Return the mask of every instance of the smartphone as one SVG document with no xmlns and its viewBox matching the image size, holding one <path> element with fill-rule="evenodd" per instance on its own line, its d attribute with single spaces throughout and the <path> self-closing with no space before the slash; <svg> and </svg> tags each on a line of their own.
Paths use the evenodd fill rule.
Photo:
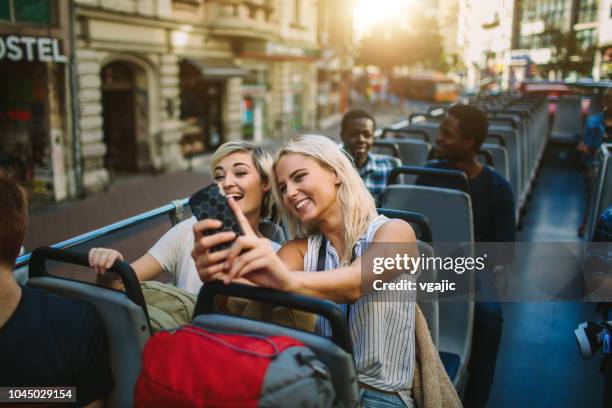
<svg viewBox="0 0 612 408">
<path fill-rule="evenodd" d="M 243 232 L 232 210 L 227 203 L 227 199 L 220 190 L 215 182 L 198 191 L 190 197 L 189 204 L 195 217 L 199 220 L 208 219 L 217 219 L 223 223 L 222 227 L 218 229 L 204 231 L 204 236 L 212 235 L 218 232 L 229 231 L 233 231 L 238 235 L 243 235 Z M 227 242 L 216 246 L 210 249 L 213 252 L 231 247 L 232 242 Z"/>
</svg>

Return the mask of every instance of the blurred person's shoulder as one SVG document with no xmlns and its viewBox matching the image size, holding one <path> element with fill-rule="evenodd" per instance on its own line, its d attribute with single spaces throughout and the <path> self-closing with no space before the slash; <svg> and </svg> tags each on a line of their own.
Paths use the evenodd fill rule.
<svg viewBox="0 0 612 408">
<path fill-rule="evenodd" d="M 490 178 L 492 182 L 494 189 L 512 191 L 509 181 L 500 174 L 493 168 L 489 166 L 485 165 L 483 168 L 483 172 L 486 172 Z"/>
<path fill-rule="evenodd" d="M 596 127 L 600 125 L 603 122 L 604 112 L 600 112 L 595 114 L 594 114 L 587 117 L 586 122 L 587 127 Z"/>
<path fill-rule="evenodd" d="M 428 168 L 441 169 L 452 169 L 447 160 L 431 160 L 424 166 Z"/>
<path fill-rule="evenodd" d="M 593 241 L 596 242 L 612 242 L 612 206 L 606 209 L 599 218 L 597 222 L 594 234 Z"/>
<path fill-rule="evenodd" d="M 26 320 L 32 322 L 38 320 L 47 320 L 47 322 L 53 330 L 63 333 L 62 336 L 69 336 L 72 334 L 80 335 L 80 327 L 87 322 L 98 323 L 99 318 L 95 309 L 92 305 L 84 301 L 70 299 L 53 294 L 39 289 L 26 286 L 22 286 L 22 299 L 16 311 L 16 318 Z"/>
</svg>

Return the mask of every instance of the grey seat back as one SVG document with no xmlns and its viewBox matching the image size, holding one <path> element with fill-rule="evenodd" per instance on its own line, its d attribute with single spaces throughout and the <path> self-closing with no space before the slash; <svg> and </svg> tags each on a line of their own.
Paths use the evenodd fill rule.
<svg viewBox="0 0 612 408">
<path fill-rule="evenodd" d="M 116 261 L 110 269 L 121 277 L 125 288 L 125 292 L 114 291 L 87 283 L 51 276 L 48 272 L 48 261 L 53 260 L 65 264 L 90 268 L 87 254 L 54 248 L 40 247 L 33 251 L 29 261 L 29 276 L 28 285 L 71 299 L 88 302 L 96 309 L 104 325 L 108 338 L 110 357 L 110 365 L 116 384 L 106 398 L 108 406 L 132 406 L 134 387 L 142 365 L 142 350 L 150 335 L 150 329 L 145 301 L 137 278 L 131 266 L 123 261 Z"/>
<path fill-rule="evenodd" d="M 418 291 L 417 296 L 417 302 L 427 322 L 434 345 L 438 348 L 439 344 L 439 306 L 436 292 L 425 295 L 422 291 Z M 419 282 L 436 282 L 438 278 L 436 269 L 431 269 L 424 274 L 422 273 L 419 277 Z M 434 249 L 426 243 L 419 241 L 418 243 L 419 253 L 424 255 L 426 257 L 431 257 L 435 256 Z"/>
<path fill-rule="evenodd" d="M 581 101 L 580 97 L 570 96 L 559 98 L 556 102 L 556 109 L 551 134 L 551 140 L 553 141 L 565 143 L 575 143 L 579 141 L 582 133 L 581 108 Z"/>
<path fill-rule="evenodd" d="M 426 141 L 431 143 L 430 137 L 428 133 L 422 130 L 410 129 L 406 127 L 400 128 L 387 128 L 382 131 L 381 138 L 409 139 L 413 139 Z"/>
<path fill-rule="evenodd" d="M 503 137 L 505 142 L 508 154 L 509 172 L 510 177 L 509 180 L 511 184 L 515 201 L 515 207 L 517 214 L 517 220 L 519 214 L 520 208 L 524 199 L 523 182 L 523 163 L 521 151 L 521 147 L 516 130 L 506 126 L 501 126 L 493 125 L 489 127 L 489 132 L 493 134 L 497 134 Z"/>
<path fill-rule="evenodd" d="M 234 333 L 246 333 L 264 335 L 279 335 L 292 337 L 300 341 L 310 348 L 325 365 L 329 368 L 337 398 L 345 407 L 357 407 L 359 403 L 359 393 L 356 372 L 352 355 L 335 344 L 329 339 L 307 332 L 263 322 L 250 320 L 243 317 L 215 314 L 203 314 L 195 317 L 192 323 L 205 329 Z"/>
<path fill-rule="evenodd" d="M 384 140 L 387 140 L 396 144 L 397 144 L 400 152 L 400 158 L 403 165 L 418 166 L 424 166 L 427 162 L 431 149 L 431 144 L 422 140 L 410 139 L 392 139 L 388 138 Z"/>
<path fill-rule="evenodd" d="M 506 179 L 511 182 L 509 171 L 508 157 L 508 153 L 506 148 L 496 144 L 492 144 L 484 143 L 480 148 L 487 150 L 491 155 L 493 159 L 493 167 L 500 175 Z"/>
<path fill-rule="evenodd" d="M 421 121 L 423 122 L 418 122 L 412 123 L 405 128 L 408 129 L 420 130 L 425 131 L 428 135 L 430 141 L 435 145 L 435 140 L 438 134 L 439 128 L 439 122 L 425 121 Z"/>
<path fill-rule="evenodd" d="M 427 216 L 430 222 L 433 237 L 436 242 L 473 242 L 473 226 L 470 197 L 467 193 L 456 190 L 425 186 L 411 185 L 401 185 L 389 185 L 385 190 L 381 207 L 385 208 L 417 212 Z"/>
<path fill-rule="evenodd" d="M 106 399 L 106 405 L 110 407 L 124 407 L 133 406 L 133 397 L 134 389 L 142 364 L 142 351 L 146 342 L 150 336 L 148 323 L 143 309 L 128 299 L 124 293 L 106 289 L 89 284 L 59 278 L 47 277 L 33 277 L 28 280 L 27 285 L 67 298 L 87 302 L 93 305 L 101 318 L 107 333 L 111 359 L 110 364 L 115 380 L 115 385 Z"/>
<path fill-rule="evenodd" d="M 28 273 L 27 266 L 23 266 L 18 268 L 14 270 L 14 276 L 18 284 L 24 285 L 27 283 L 28 277 Z"/>
<path fill-rule="evenodd" d="M 377 154 L 391 156 L 400 159 L 399 148 L 397 145 L 391 141 L 384 139 L 378 139 L 374 141 L 372 147 L 371 152 Z"/>
<path fill-rule="evenodd" d="M 473 221 L 470 196 L 462 191 L 432 187 L 409 185 L 390 185 L 385 190 L 381 207 L 409 211 L 413 211 L 421 213 L 429 218 L 434 240 L 434 242 L 466 243 L 474 243 Z M 439 302 L 439 351 L 451 353 L 459 356 L 460 364 L 456 377 L 451 379 L 459 390 L 467 379 L 467 367 L 471 350 L 474 308 L 474 273 L 466 272 L 464 279 L 470 289 L 468 295 L 458 302 L 451 301 Z M 473 256 L 473 247 L 466 255 Z"/>
</svg>

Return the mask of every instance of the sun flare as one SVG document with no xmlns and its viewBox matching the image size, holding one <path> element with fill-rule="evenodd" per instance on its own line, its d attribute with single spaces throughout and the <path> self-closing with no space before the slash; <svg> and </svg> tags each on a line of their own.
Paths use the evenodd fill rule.
<svg viewBox="0 0 612 408">
<path fill-rule="evenodd" d="M 407 12 L 407 9 L 414 0 L 357 0 L 355 4 L 353 16 L 353 26 L 358 35 L 362 35 L 372 28 L 374 25 L 395 19 L 403 13 Z"/>
</svg>

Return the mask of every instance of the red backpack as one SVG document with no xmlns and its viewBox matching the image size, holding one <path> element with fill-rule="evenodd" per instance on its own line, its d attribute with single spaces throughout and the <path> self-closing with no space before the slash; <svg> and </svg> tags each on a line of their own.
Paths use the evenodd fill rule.
<svg viewBox="0 0 612 408">
<path fill-rule="evenodd" d="M 270 336 L 235 334 L 208 331 L 194 325 L 187 325 L 172 331 L 163 331 L 153 336 L 144 347 L 143 367 L 136 385 L 134 402 L 136 407 L 284 407 L 292 406 L 311 407 L 328 407 L 334 405 L 335 395 L 328 369 L 316 357 L 313 352 L 297 340 L 286 336 Z"/>
</svg>

